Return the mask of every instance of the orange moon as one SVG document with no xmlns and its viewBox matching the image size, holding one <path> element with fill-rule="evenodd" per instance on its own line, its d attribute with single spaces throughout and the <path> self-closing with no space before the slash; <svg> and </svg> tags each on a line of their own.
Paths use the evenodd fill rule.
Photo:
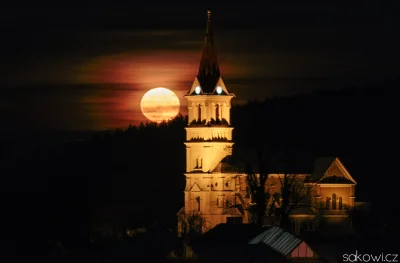
<svg viewBox="0 0 400 263">
<path fill-rule="evenodd" d="M 141 110 L 144 116 L 151 121 L 160 123 L 161 122 L 170 120 L 176 116 L 179 113 L 180 103 L 179 99 L 174 92 L 166 88 L 160 87 L 149 90 L 143 96 L 141 100 Z"/>
</svg>

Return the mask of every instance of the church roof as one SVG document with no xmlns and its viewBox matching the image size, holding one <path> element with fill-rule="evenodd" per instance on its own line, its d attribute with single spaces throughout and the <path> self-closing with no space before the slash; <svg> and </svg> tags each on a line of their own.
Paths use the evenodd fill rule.
<svg viewBox="0 0 400 263">
<path fill-rule="evenodd" d="M 322 178 L 327 170 L 334 161 L 337 158 L 335 157 L 320 157 L 322 158 L 317 158 L 314 163 L 314 167 L 312 176 L 313 180 L 318 180 Z"/>
<path fill-rule="evenodd" d="M 268 171 L 268 173 L 275 174 L 311 174 L 312 170 L 312 162 L 306 159 L 295 159 L 297 160 L 292 160 L 288 161 L 283 164 L 271 162 L 267 163 L 263 163 L 264 167 L 263 167 L 265 171 Z M 258 161 L 253 161 L 248 163 L 248 168 L 250 168 L 252 172 L 258 174 L 260 171 L 260 166 Z"/>
<path fill-rule="evenodd" d="M 341 162 L 338 157 L 323 157 L 315 159 L 314 166 L 312 177 L 312 180 L 321 184 L 356 184 L 356 182 Z"/>
<path fill-rule="evenodd" d="M 312 175 L 309 179 L 312 182 L 316 182 L 320 184 L 357 184 L 357 183 L 337 157 L 322 157 L 320 158 L 314 159 L 314 167 L 312 167 L 313 161 L 306 159 L 297 159 L 294 161 L 287 161 L 282 168 L 279 164 L 271 163 L 266 165 L 265 169 L 267 169 L 269 174 L 299 174 Z M 227 156 L 220 161 L 212 171 L 214 173 L 237 174 L 245 174 L 249 172 L 257 174 L 259 173 L 259 166 L 257 162 L 253 162 L 246 164 L 237 157 L 233 156 Z"/>
<path fill-rule="evenodd" d="M 317 183 L 324 184 L 352 184 L 355 183 L 347 178 L 340 176 L 330 176 L 328 177 L 323 178 Z"/>
<path fill-rule="evenodd" d="M 240 163 L 231 156 L 227 156 L 221 160 L 216 166 L 212 172 L 215 173 L 221 173 L 232 174 L 243 173 L 244 171 L 243 164 Z"/>
<path fill-rule="evenodd" d="M 201 57 L 197 78 L 199 82 L 202 89 L 203 93 L 213 93 L 215 87 L 220 77 L 220 71 L 218 62 L 217 53 L 214 44 L 214 38 L 213 33 L 211 27 L 211 10 L 207 10 L 207 24 L 204 42 Z"/>
</svg>

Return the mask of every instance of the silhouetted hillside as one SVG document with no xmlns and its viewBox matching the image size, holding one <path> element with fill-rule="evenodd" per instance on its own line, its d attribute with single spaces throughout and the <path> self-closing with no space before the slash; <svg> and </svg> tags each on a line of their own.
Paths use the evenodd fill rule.
<svg viewBox="0 0 400 263">
<path fill-rule="evenodd" d="M 400 81 L 382 83 L 360 88 L 353 87 L 329 91 L 319 91 L 309 95 L 302 95 L 291 97 L 268 99 L 262 102 L 251 102 L 243 106 L 232 108 L 232 124 L 235 128 L 234 135 L 237 148 L 242 150 L 247 149 L 252 151 L 254 147 L 266 149 L 274 149 L 281 148 L 296 152 L 298 157 L 311 154 L 315 157 L 320 156 L 339 156 L 359 183 L 357 191 L 359 200 L 367 200 L 379 198 L 379 194 L 371 198 L 369 186 L 376 185 L 378 178 L 390 178 L 393 170 L 394 158 L 392 146 L 397 140 L 396 136 L 397 126 L 397 89 L 400 85 Z M 385 183 L 385 187 L 392 189 L 390 184 Z"/>
<path fill-rule="evenodd" d="M 96 229 L 103 233 L 125 233 L 125 228 L 152 225 L 155 221 L 171 228 L 176 227 L 176 213 L 183 205 L 185 158 L 184 140 L 187 118 L 180 116 L 169 123 L 158 125 L 151 123 L 112 132 L 101 132 L 93 134 L 92 139 L 39 149 L 27 158 L 15 160 L 8 152 L 15 151 L 10 143 L 4 145 L 2 153 L 4 165 L 2 192 L 2 203 L 6 210 L 3 227 L 7 235 L 16 239 L 29 233 L 29 240 L 37 240 L 37 236 L 44 242 L 36 242 L 32 249 L 38 251 L 52 247 L 59 238 L 70 247 L 84 247 L 91 232 Z M 397 213 L 393 203 L 388 204 L 387 198 L 397 191 L 396 184 L 389 181 L 395 179 L 394 160 L 396 137 L 397 107 L 395 92 L 400 82 L 391 82 L 360 88 L 348 88 L 337 91 L 327 91 L 293 97 L 271 98 L 261 102 L 254 101 L 242 106 L 232 107 L 232 124 L 234 128 L 235 154 L 247 157 L 261 149 L 273 152 L 288 151 L 299 162 L 319 156 L 338 156 L 358 182 L 357 193 L 358 200 L 369 200 L 383 207 L 378 210 L 384 220 Z"/>
</svg>

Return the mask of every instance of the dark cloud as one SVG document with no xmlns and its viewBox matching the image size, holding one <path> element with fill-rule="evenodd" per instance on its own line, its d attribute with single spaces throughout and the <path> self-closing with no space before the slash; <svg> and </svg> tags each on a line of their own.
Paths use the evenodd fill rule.
<svg viewBox="0 0 400 263">
<path fill-rule="evenodd" d="M 237 95 L 236 102 L 242 102 L 253 98 L 309 92 L 318 89 L 328 89 L 360 84 L 397 76 L 400 70 L 398 63 L 400 58 L 398 32 L 400 21 L 397 2 L 374 3 L 318 4 L 286 4 L 264 3 L 257 5 L 223 5 L 199 3 L 186 5 L 135 3 L 128 1 L 117 6 L 105 1 L 96 1 L 90 9 L 50 7 L 44 8 L 23 8 L 22 5 L 5 7 L 0 10 L 0 25 L 2 32 L 0 47 L 2 51 L 0 101 L 2 119 L 12 126 L 22 125 L 45 128 L 95 129 L 124 126 L 146 120 L 138 109 L 141 96 L 152 87 L 165 86 L 177 93 L 185 110 L 183 95 L 189 89 L 196 74 L 204 34 L 205 20 L 205 8 L 212 7 L 213 25 L 222 73 L 228 88 Z"/>
<path fill-rule="evenodd" d="M 148 89 L 137 88 L 136 84 L 76 84 L 74 85 L 46 85 L 18 87 L 18 91 L 12 88 L 0 89 L 0 117 L 4 126 L 12 130 L 24 129 L 51 130 L 101 130 L 127 127 L 131 124 L 138 125 L 142 122 L 148 121 L 141 112 L 140 107 L 141 98 Z M 183 96 L 187 90 L 174 90 L 180 100 L 181 106 L 179 111 L 183 114 L 187 114 L 186 104 Z M 188 85 L 188 83 L 178 84 L 182 86 Z"/>
</svg>

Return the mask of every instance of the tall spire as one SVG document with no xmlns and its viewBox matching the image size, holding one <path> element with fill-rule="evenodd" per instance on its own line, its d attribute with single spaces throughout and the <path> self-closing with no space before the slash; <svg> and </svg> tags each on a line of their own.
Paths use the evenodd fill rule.
<svg viewBox="0 0 400 263">
<path fill-rule="evenodd" d="M 199 69 L 198 74 L 198 80 L 202 86 L 203 92 L 210 93 L 215 87 L 216 83 L 220 77 L 220 73 L 216 51 L 214 47 L 214 42 L 213 35 L 211 27 L 211 11 L 209 8 L 207 11 L 207 24 L 205 37 L 201 57 Z"/>
</svg>

